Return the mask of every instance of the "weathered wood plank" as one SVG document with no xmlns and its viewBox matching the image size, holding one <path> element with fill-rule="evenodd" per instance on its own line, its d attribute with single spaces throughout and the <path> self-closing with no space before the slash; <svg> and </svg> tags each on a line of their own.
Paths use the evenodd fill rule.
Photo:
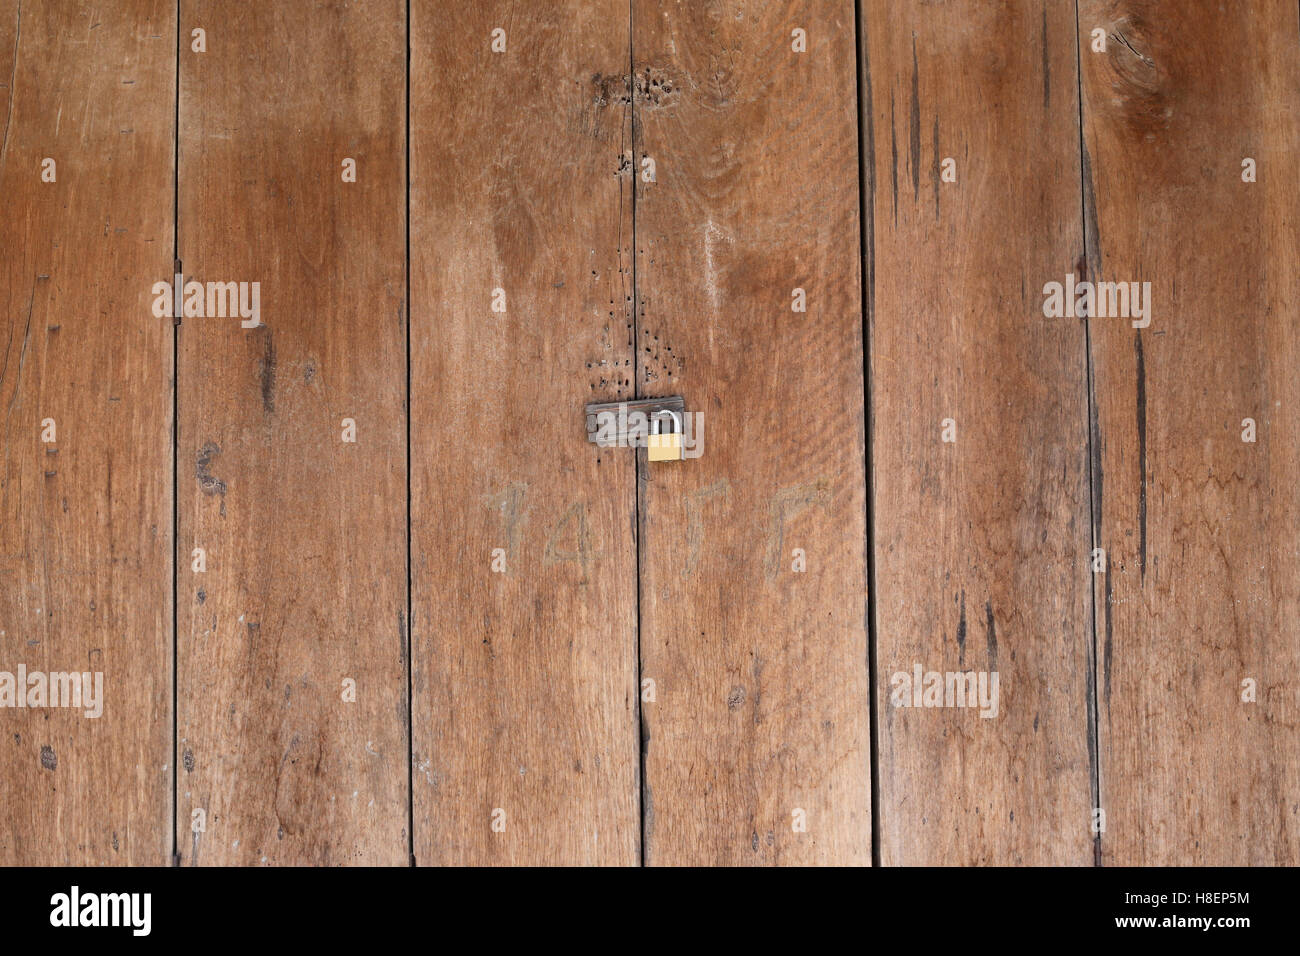
<svg viewBox="0 0 1300 956">
<path fill-rule="evenodd" d="M 1082 252 L 1075 33 L 1070 6 L 1036 2 L 954 7 L 869 0 L 863 4 L 870 96 L 865 119 L 874 148 L 874 269 L 870 343 L 872 387 L 880 842 L 884 864 L 1054 864 L 1091 862 L 1090 585 L 1085 332 L 1079 320 L 1044 318 L 1041 288 L 1050 279 L 1063 280 Z M 915 708 L 909 681 L 918 665 L 924 673 L 998 673 L 998 715 L 981 719 L 982 708 Z M 943 182 L 947 158 L 954 159 L 955 182 Z"/>
<path fill-rule="evenodd" d="M 35 687 L 0 686 L 0 861 L 6 865 L 164 864 L 171 851 L 172 565 L 172 323 L 151 315 L 151 284 L 171 275 L 175 5 L 154 0 L 125 0 L 108 8 L 92 3 L 20 4 L 7 0 L 0 4 L 0 250 L 0 611 L 0 672 L 89 673 L 94 707 L 40 707 L 14 710 L 15 696 Z"/>
<path fill-rule="evenodd" d="M 703 455 L 680 462 L 644 464 L 639 489 L 643 677 L 655 681 L 656 701 L 644 703 L 645 855 L 648 864 L 871 863 L 863 384 L 853 4 L 691 4 L 633 3 L 636 94 L 638 388 L 646 394 L 682 393 L 688 410 L 705 416 Z M 794 29 L 805 31 L 805 52 L 797 52 Z M 794 310 L 802 289 L 807 311 Z M 793 570 L 801 553 L 807 570 Z"/>
<path fill-rule="evenodd" d="M 260 283 L 261 328 L 245 329 L 239 318 L 185 317 L 180 328 L 179 406 L 180 530 L 177 842 L 183 864 L 397 864 L 409 860 L 406 627 L 405 222 L 405 8 L 398 0 L 320 3 L 305 17 L 284 6 L 185 0 L 181 23 L 180 254 L 188 279 Z M 194 29 L 206 30 L 206 53 L 192 52 Z M 206 551 L 206 572 L 191 571 L 194 548 Z M 356 182 L 344 182 L 343 159 L 356 160 Z M 194 832 L 194 810 L 205 810 L 206 832 Z M 355 422 L 355 442 L 344 442 L 344 419 Z M 344 700 L 344 680 L 355 681 L 355 703 Z"/>
<path fill-rule="evenodd" d="M 1089 279 L 1112 282 L 1150 282 L 1149 325 L 1135 328 L 1129 319 L 1096 317 L 1090 323 L 1095 392 L 1099 539 L 1109 554 L 1108 572 L 1096 584 L 1100 653 L 1101 802 L 1108 815 L 1102 845 L 1105 862 L 1125 865 L 1296 865 L 1300 860 L 1300 764 L 1294 679 L 1300 668 L 1300 575 L 1297 564 L 1300 515 L 1293 498 L 1300 481 L 1300 346 L 1294 314 L 1300 295 L 1300 243 L 1296 191 L 1300 178 L 1300 27 L 1296 3 L 1279 0 L 1236 8 L 1207 3 L 1084 1 L 1079 10 L 1089 203 Z M 1092 30 L 1102 30 L 1107 49 L 1093 53 Z M 1242 181 L 1247 158 L 1256 164 L 1255 182 Z M 1255 683 L 1255 702 L 1242 701 L 1247 678 Z M 1243 441 L 1247 418 L 1254 421 L 1255 442 Z"/>
<path fill-rule="evenodd" d="M 629 146 L 627 3 L 601 0 L 537 7 L 494 2 L 412 3 L 411 102 L 411 392 L 415 856 L 420 864 L 634 864 L 638 858 L 634 468 L 628 449 L 602 449 L 586 441 L 583 403 L 631 396 L 631 198 L 623 151 Z"/>
</svg>

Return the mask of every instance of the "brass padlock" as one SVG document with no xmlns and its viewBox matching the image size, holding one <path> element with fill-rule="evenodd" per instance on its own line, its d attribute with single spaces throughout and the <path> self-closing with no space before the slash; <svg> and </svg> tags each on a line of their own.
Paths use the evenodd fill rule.
<svg viewBox="0 0 1300 956">
<path fill-rule="evenodd" d="M 647 439 L 647 456 L 649 461 L 660 461 L 683 460 L 683 438 L 681 420 L 676 412 L 665 409 L 653 414 L 651 424 L 651 432 Z M 667 433 L 660 433 L 660 419 L 664 416 L 670 417 L 675 430 Z"/>
</svg>

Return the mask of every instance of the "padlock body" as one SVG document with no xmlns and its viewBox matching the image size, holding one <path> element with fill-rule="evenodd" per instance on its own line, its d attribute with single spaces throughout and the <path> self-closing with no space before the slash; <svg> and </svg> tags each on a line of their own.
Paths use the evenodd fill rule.
<svg viewBox="0 0 1300 956">
<path fill-rule="evenodd" d="M 678 433 L 662 433 L 647 435 L 647 456 L 649 461 L 660 461 L 681 460 L 683 448 L 682 443 L 682 435 Z"/>
</svg>

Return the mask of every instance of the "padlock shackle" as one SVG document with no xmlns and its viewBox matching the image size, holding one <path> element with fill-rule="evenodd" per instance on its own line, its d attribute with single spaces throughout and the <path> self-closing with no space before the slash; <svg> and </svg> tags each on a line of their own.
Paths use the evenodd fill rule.
<svg viewBox="0 0 1300 956">
<path fill-rule="evenodd" d="M 669 409 L 660 409 L 651 415 L 652 434 L 659 434 L 653 430 L 659 424 L 658 419 L 662 416 L 666 415 L 672 418 L 676 427 L 676 434 L 682 434 L 684 430 L 682 426 L 681 418 L 677 412 Z"/>
</svg>

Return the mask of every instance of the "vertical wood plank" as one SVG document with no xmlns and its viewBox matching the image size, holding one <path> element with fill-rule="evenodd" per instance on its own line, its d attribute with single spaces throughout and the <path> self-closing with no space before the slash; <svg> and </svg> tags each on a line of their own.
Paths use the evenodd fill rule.
<svg viewBox="0 0 1300 956">
<path fill-rule="evenodd" d="M 647 394 L 683 394 L 688 410 L 704 414 L 703 456 L 673 463 L 642 464 L 640 542 L 643 675 L 656 682 L 656 701 L 644 703 L 645 853 L 647 864 L 870 864 L 871 851 L 862 336 L 853 4 L 828 3 L 686 5 L 636 1 L 634 9 L 636 171 L 655 177 L 637 179 L 638 387 Z M 806 32 L 806 51 L 796 52 L 795 28 Z M 797 548 L 805 555 L 806 571 L 793 571 Z M 806 296 L 806 312 L 795 311 L 797 288 Z"/>
<path fill-rule="evenodd" d="M 180 527 L 177 841 L 182 864 L 396 864 L 408 861 L 405 466 L 405 8 L 398 0 L 318 3 L 307 17 L 292 6 L 185 0 L 181 20 L 180 252 L 187 278 L 205 282 L 260 282 L 261 328 L 243 329 L 239 318 L 185 317 L 180 328 L 179 409 Z M 342 181 L 343 159 L 356 159 L 356 183 Z M 206 551 L 206 572 L 191 571 L 194 548 Z M 206 52 L 192 52 L 194 29 L 206 30 Z M 356 442 L 343 442 L 343 419 L 355 421 Z M 194 810 L 205 811 L 205 831 L 194 832 Z M 355 681 L 355 702 L 345 701 L 345 680 Z"/>
<path fill-rule="evenodd" d="M 1296 743 L 1300 592 L 1296 546 L 1300 521 L 1293 494 L 1300 483 L 1300 350 L 1295 315 L 1300 288 L 1296 185 L 1300 180 L 1300 27 L 1296 3 L 1275 0 L 1240 10 L 1209 4 L 1084 1 L 1079 9 L 1089 200 L 1089 278 L 1112 282 L 1151 282 L 1149 326 L 1136 329 L 1128 318 L 1092 318 L 1100 543 L 1109 551 L 1108 573 L 1096 583 L 1101 639 L 1100 713 L 1105 862 L 1122 865 L 1295 865 L 1300 859 L 1300 750 Z M 1092 52 L 1092 30 L 1103 30 L 1106 52 Z M 1243 159 L 1256 165 L 1256 182 L 1243 182 Z M 1242 701 L 1247 678 L 1257 686 L 1253 704 Z M 1247 418 L 1255 422 L 1256 441 L 1243 441 Z"/>
<path fill-rule="evenodd" d="M 152 316 L 150 284 L 171 274 L 175 6 L 161 2 L 20 4 L 0 2 L 0 197 L 0 429 L 0 670 L 15 676 L 0 694 L 0 863 L 7 865 L 164 864 L 170 855 L 172 667 L 171 320 Z M 82 707 L 14 709 L 17 694 L 30 694 L 33 685 L 15 686 L 20 667 L 28 672 L 103 674 L 94 718 Z M 54 182 L 42 181 L 43 159 L 53 159 Z"/>
<path fill-rule="evenodd" d="M 1033 1 L 960 7 L 868 0 L 863 5 L 871 97 L 866 118 L 874 145 L 874 310 L 871 318 L 879 771 L 881 860 L 886 864 L 1078 864 L 1091 862 L 1090 588 L 1085 333 L 1079 320 L 1044 318 L 1042 286 L 1069 273 L 1082 248 L 1075 31 L 1069 6 Z M 912 707 L 916 667 L 924 673 L 998 673 L 998 714 L 982 719 L 980 707 Z M 942 181 L 947 158 L 954 159 L 955 183 Z M 946 419 L 956 441 L 943 441 Z"/>
<path fill-rule="evenodd" d="M 631 395 L 631 198 L 629 190 L 628 9 L 625 0 L 594 0 L 536 8 L 501 2 L 417 3 L 411 8 L 412 585 L 415 856 L 420 864 L 634 864 L 638 860 L 636 642 L 633 463 L 628 449 L 601 450 L 585 441 L 583 404 Z"/>
</svg>

